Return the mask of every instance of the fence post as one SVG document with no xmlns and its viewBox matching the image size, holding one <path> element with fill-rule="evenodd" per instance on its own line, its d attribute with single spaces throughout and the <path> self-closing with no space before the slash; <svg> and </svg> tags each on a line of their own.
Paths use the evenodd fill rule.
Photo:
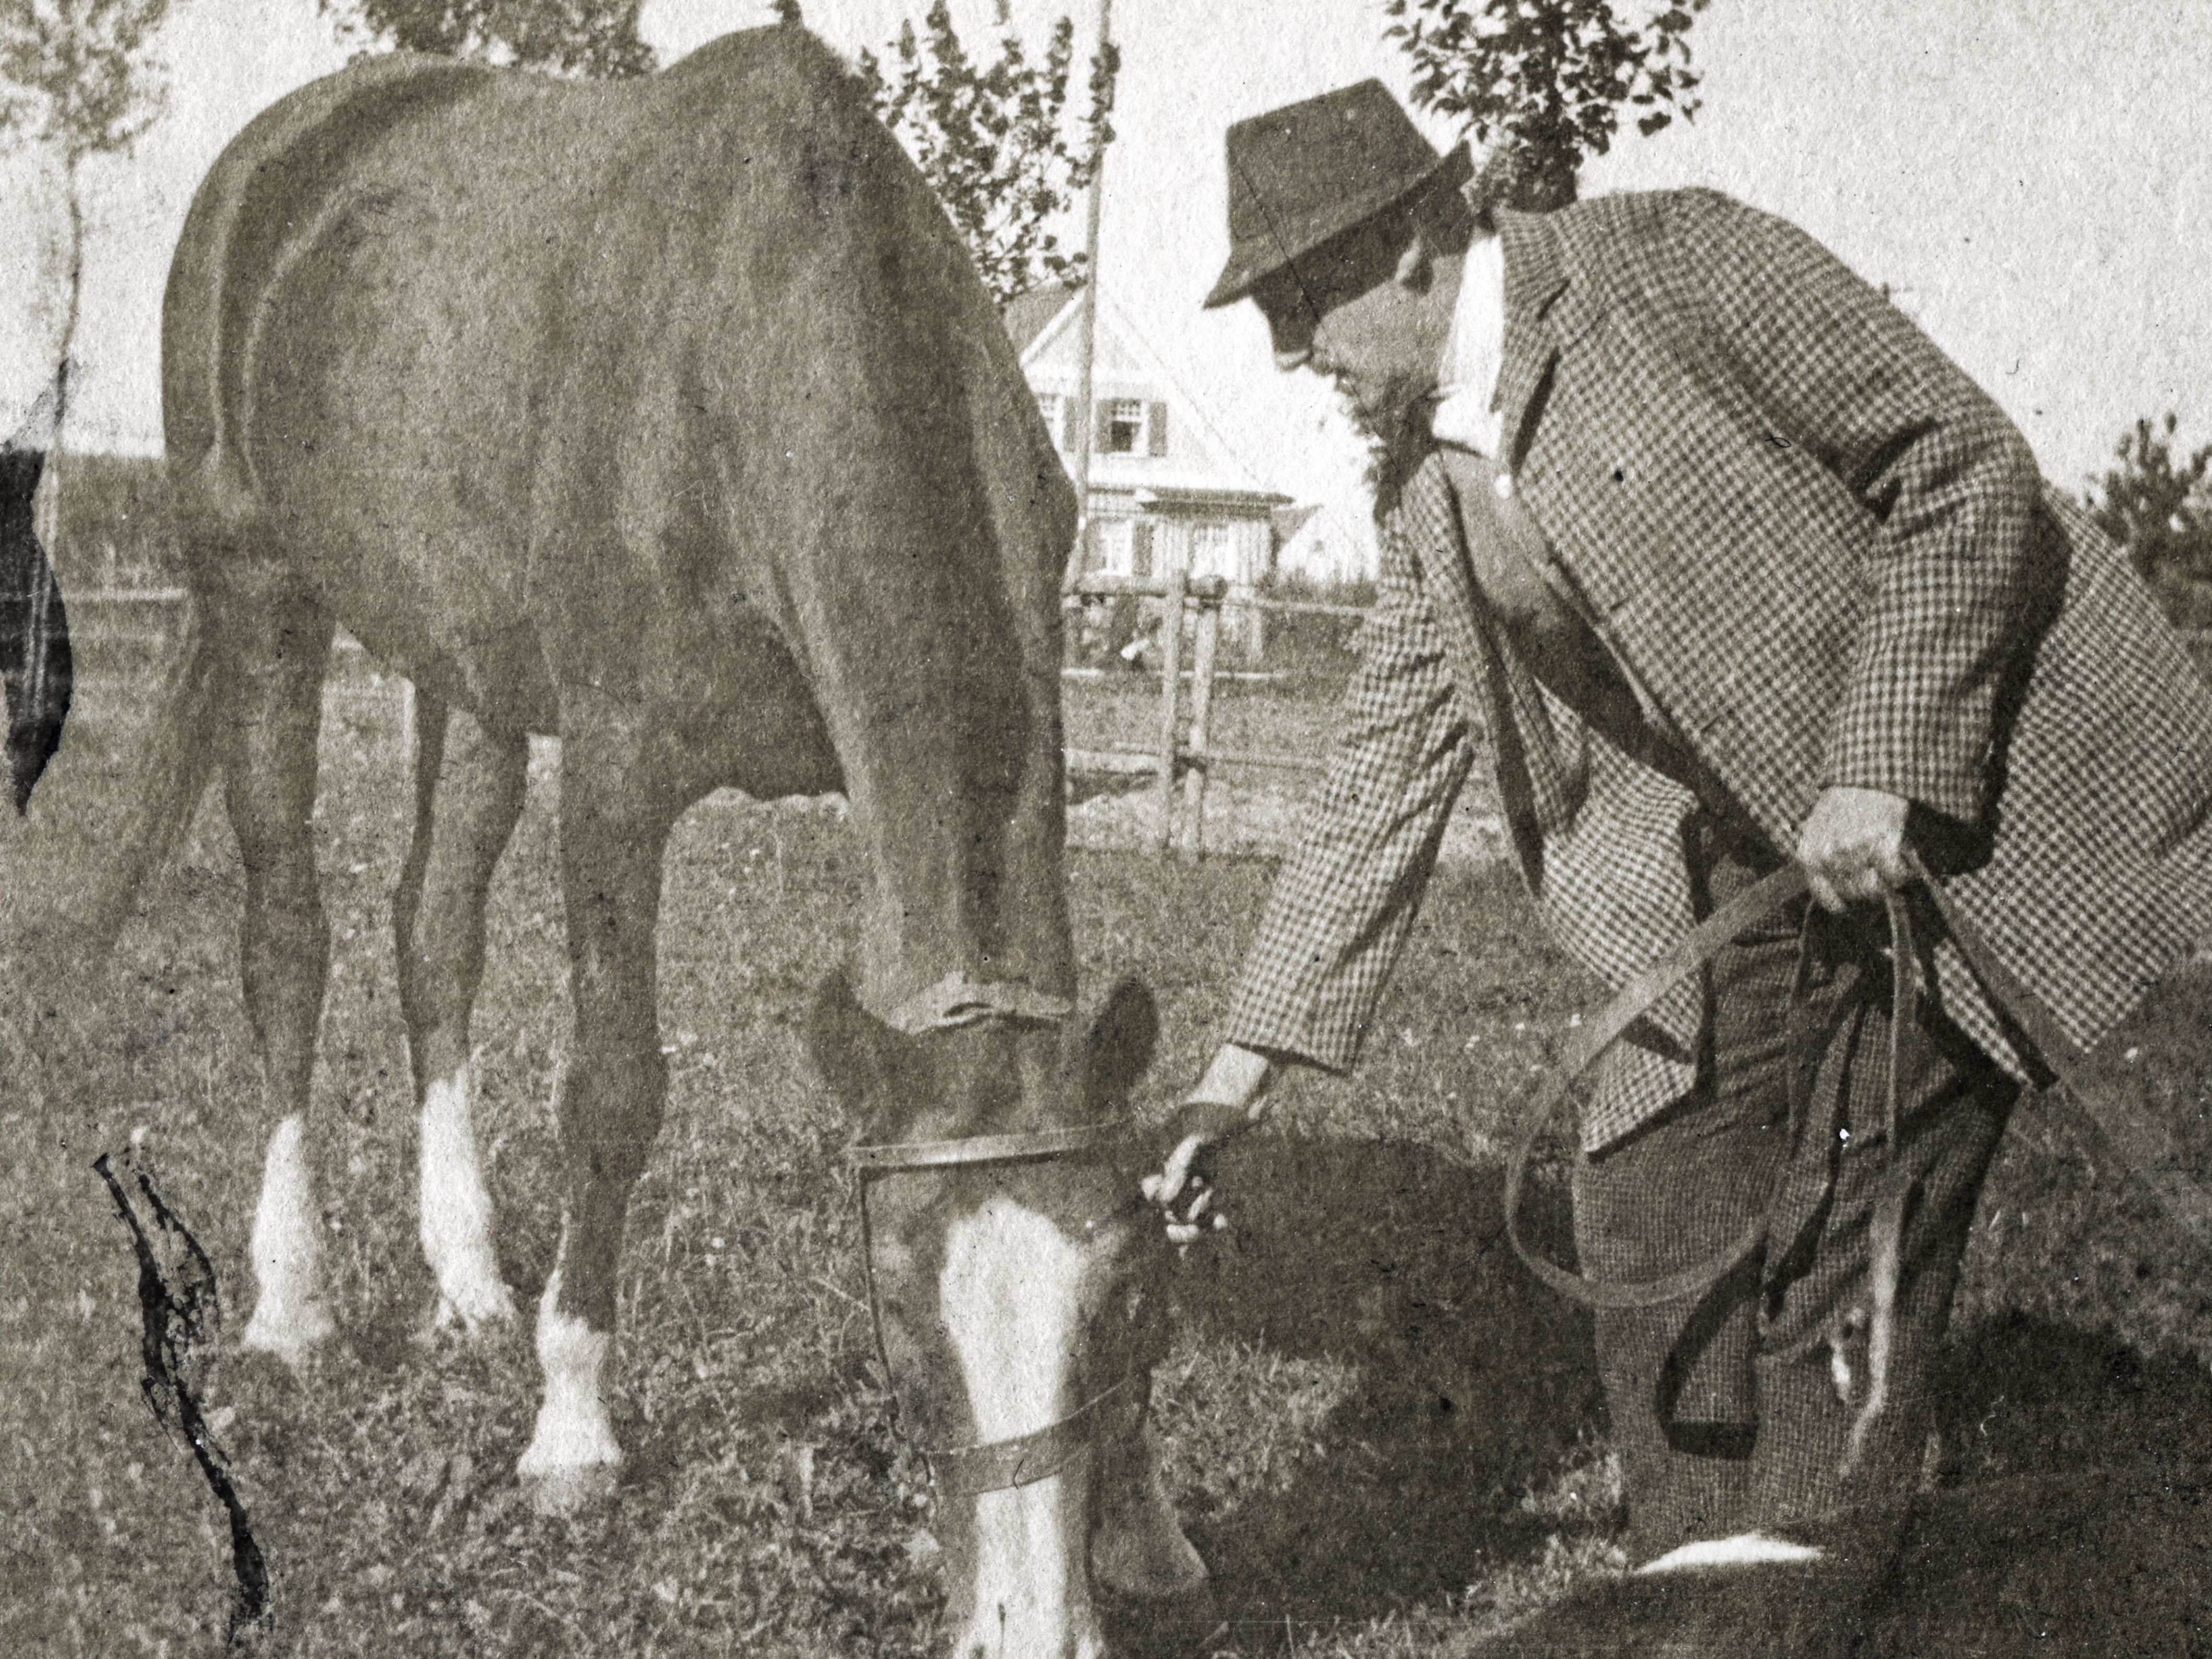
<svg viewBox="0 0 2212 1659">
<path fill-rule="evenodd" d="M 1222 616 L 1221 597 L 1218 592 L 1202 592 L 1196 596 L 1199 607 L 1193 668 L 1192 708 L 1188 751 L 1190 762 L 1183 780 L 1184 824 L 1182 854 L 1187 862 L 1203 858 L 1204 798 L 1209 781 L 1207 757 L 1210 709 Z"/>
<path fill-rule="evenodd" d="M 403 790 L 411 791 L 414 786 L 417 754 L 416 696 L 415 684 L 411 678 L 401 678 L 400 741 L 403 771 Z"/>
<path fill-rule="evenodd" d="M 1152 838 L 1154 856 L 1164 856 L 1170 848 L 1173 828 L 1176 759 L 1182 735 L 1178 728 L 1182 626 L 1188 582 L 1187 573 L 1178 568 L 1168 575 L 1163 604 L 1162 642 L 1163 696 L 1158 786 L 1158 817 Z"/>
</svg>

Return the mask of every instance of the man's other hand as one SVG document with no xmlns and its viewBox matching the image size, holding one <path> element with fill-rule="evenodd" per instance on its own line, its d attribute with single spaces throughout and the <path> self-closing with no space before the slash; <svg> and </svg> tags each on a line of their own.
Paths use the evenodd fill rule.
<svg viewBox="0 0 2212 1659">
<path fill-rule="evenodd" d="M 1877 790 L 1833 786 L 1822 792 L 1804 824 L 1796 855 L 1807 872 L 1813 898 L 1827 910 L 1839 913 L 1853 903 L 1875 902 L 1907 884 L 1911 878 L 1904 856 L 1908 803 L 1905 799 Z"/>
<path fill-rule="evenodd" d="M 1224 1228 L 1226 1219 L 1218 1210 L 1209 1216 L 1213 1194 L 1206 1155 L 1223 1142 L 1263 1120 L 1268 1109 L 1263 1097 L 1274 1067 L 1264 1054 L 1227 1043 L 1215 1053 L 1203 1077 L 1187 1097 L 1169 1126 L 1174 1144 L 1159 1172 L 1145 1176 L 1140 1186 L 1145 1197 L 1162 1209 L 1170 1242 L 1186 1247 L 1206 1231 Z"/>
</svg>

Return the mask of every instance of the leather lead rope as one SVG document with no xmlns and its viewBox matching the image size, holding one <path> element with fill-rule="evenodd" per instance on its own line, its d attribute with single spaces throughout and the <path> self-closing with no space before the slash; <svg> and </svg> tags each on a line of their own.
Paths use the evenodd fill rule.
<svg viewBox="0 0 2212 1659">
<path fill-rule="evenodd" d="M 1525 1243 L 1519 1219 L 1528 1163 L 1545 1129 L 1571 1101 L 1574 1086 L 1607 1050 L 1677 984 L 1705 965 L 1746 929 L 1809 890 L 1803 868 L 1792 860 L 1736 896 L 1627 984 L 1572 1041 L 1555 1071 L 1531 1102 L 1509 1164 L 1504 1204 L 1506 1231 L 1515 1251 L 1538 1278 L 1558 1292 L 1585 1306 L 1612 1310 L 1650 1308 L 1701 1294 L 1753 1256 L 1766 1242 L 1767 1218 L 1757 1217 L 1728 1245 L 1702 1261 L 1650 1280 L 1627 1282 L 1591 1279 L 1553 1262 Z M 1892 893 L 1885 900 L 1892 935 L 1893 975 L 1890 1065 L 1882 1158 L 1894 1158 L 1902 1042 L 1917 1018 L 1917 966 L 1910 919 L 1901 896 Z M 1883 1306 L 1893 1306 L 1906 1192 L 1885 1180 L 1875 1218 L 1876 1324 L 1881 1325 Z M 1883 1328 L 1870 1343 L 1870 1398 L 1880 1395 L 1887 1378 L 1889 1332 Z"/>
<path fill-rule="evenodd" d="M 1930 875 L 1915 851 L 1906 848 L 1907 863 L 1928 890 L 1948 931 L 1975 975 L 2074 1098 L 2077 1106 L 2107 1147 L 2158 1200 L 2172 1220 L 2208 1255 L 2212 1255 L 2212 1194 L 2179 1169 L 2171 1136 L 2135 1102 L 2094 1075 L 2085 1054 L 2071 1039 L 2051 1009 L 2008 969 L 1956 902 Z"/>
<path fill-rule="evenodd" d="M 1918 1036 L 1918 966 L 1908 902 L 1893 890 L 1883 896 L 1892 940 L 1893 981 L 1888 1033 L 1888 1066 L 1876 1201 L 1869 1224 L 1869 1274 L 1872 1302 L 1868 1330 L 1868 1391 L 1854 1419 L 1842 1468 L 1846 1476 L 1859 1467 L 1873 1430 L 1887 1407 L 1890 1362 L 1893 1352 L 1897 1294 L 1901 1278 L 1905 1222 L 1914 1182 L 1901 1170 L 1898 1157 L 1899 1110 L 1908 1042 Z"/>
<path fill-rule="evenodd" d="M 1760 1217 L 1712 1258 L 1652 1280 L 1632 1283 L 1591 1279 L 1553 1262 L 1532 1249 L 1521 1235 L 1520 1210 L 1529 1159 L 1543 1131 L 1571 1100 L 1574 1085 L 1607 1049 L 1680 981 L 1698 970 L 1752 924 L 1809 890 L 1803 869 L 1792 861 L 1746 890 L 1691 931 L 1661 958 L 1634 977 L 1570 1042 L 1565 1053 L 1527 1110 L 1508 1168 L 1504 1206 L 1507 1236 L 1522 1261 L 1547 1286 L 1584 1305 L 1604 1310 L 1647 1309 L 1704 1291 L 1753 1255 L 1765 1241 L 1766 1220 Z"/>
<path fill-rule="evenodd" d="M 1540 1281 L 1583 1305 L 1610 1310 L 1646 1308 L 1700 1293 L 1749 1258 L 1765 1242 L 1763 1219 L 1705 1262 L 1650 1281 L 1626 1283 L 1588 1279 L 1539 1255 L 1522 1238 L 1519 1213 L 1528 1164 L 1540 1135 L 1571 1098 L 1573 1086 L 1601 1055 L 1677 983 L 1703 966 L 1747 927 L 1808 890 L 1803 870 L 1793 860 L 1737 896 L 1626 985 L 1570 1043 L 1556 1071 L 1530 1102 L 1509 1166 L 1505 1199 L 1506 1231 L 1516 1251 Z M 2099 1079 L 2048 1005 L 2014 975 L 1909 846 L 1905 857 L 1972 973 L 2073 1098 L 2082 1119 L 2199 1248 L 2212 1256 L 2212 1194 L 2179 1169 L 2171 1137 L 2136 1102 Z M 1907 1190 L 1890 1182 L 1877 1204 L 1873 1242 L 1877 1343 L 1869 1343 L 1870 1395 L 1887 1381 L 1887 1333 L 1881 1330 L 1883 1301 L 1893 1304 Z M 1893 987 L 1888 1143 L 1894 1156 L 1896 1089 L 1904 1037 L 1916 1007 L 1917 965 L 1906 907 L 1893 894 L 1888 902 L 1896 973 Z"/>
</svg>

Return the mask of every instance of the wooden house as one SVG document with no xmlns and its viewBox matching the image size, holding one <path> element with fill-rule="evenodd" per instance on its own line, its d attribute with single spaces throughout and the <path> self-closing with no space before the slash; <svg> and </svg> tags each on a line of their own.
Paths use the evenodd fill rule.
<svg viewBox="0 0 2212 1659">
<path fill-rule="evenodd" d="M 1235 596 L 1249 597 L 1270 570 L 1273 549 L 1272 514 L 1291 498 L 1268 488 L 1237 458 L 1200 401 L 1179 383 L 1109 294 L 1101 293 L 1095 334 L 1089 495 L 1084 568 L 1143 576 L 1184 573 L 1226 577 Z M 1024 295 L 1006 307 L 1006 321 L 1025 374 L 1072 474 L 1078 442 L 1080 308 L 1077 290 L 1056 284 Z"/>
</svg>

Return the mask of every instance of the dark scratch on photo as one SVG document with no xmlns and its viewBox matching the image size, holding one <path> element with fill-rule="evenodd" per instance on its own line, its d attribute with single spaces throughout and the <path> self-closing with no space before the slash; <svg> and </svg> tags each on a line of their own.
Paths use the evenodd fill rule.
<svg viewBox="0 0 2212 1659">
<path fill-rule="evenodd" d="M 104 1154 L 92 1165 L 107 1187 L 118 1213 L 130 1231 L 139 1270 L 138 1289 L 142 1316 L 143 1393 L 156 1421 L 183 1436 L 210 1488 L 228 1514 L 236 1586 L 225 1639 L 234 1647 L 263 1626 L 268 1613 L 268 1570 L 228 1472 L 227 1458 L 212 1435 L 188 1381 L 196 1350 L 212 1341 L 220 1326 L 221 1314 L 213 1267 L 198 1242 L 167 1206 L 143 1171 L 135 1172 L 136 1182 L 151 1212 L 155 1229 L 174 1252 L 171 1269 L 167 1273 L 154 1240 Z"/>
</svg>

